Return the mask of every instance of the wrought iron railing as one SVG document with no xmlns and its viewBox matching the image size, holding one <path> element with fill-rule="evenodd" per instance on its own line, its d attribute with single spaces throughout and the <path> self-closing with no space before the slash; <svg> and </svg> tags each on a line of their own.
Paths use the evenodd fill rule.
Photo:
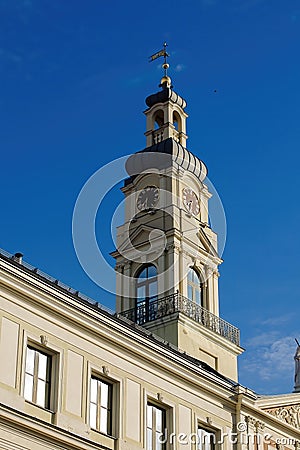
<svg viewBox="0 0 300 450">
<path fill-rule="evenodd" d="M 172 314 L 178 312 L 182 313 L 210 330 L 218 334 L 236 345 L 240 345 L 240 340 L 239 329 L 217 316 L 198 304 L 183 296 L 179 292 L 160 299 L 154 298 L 137 303 L 136 307 L 122 312 L 119 314 L 140 325 Z"/>
</svg>

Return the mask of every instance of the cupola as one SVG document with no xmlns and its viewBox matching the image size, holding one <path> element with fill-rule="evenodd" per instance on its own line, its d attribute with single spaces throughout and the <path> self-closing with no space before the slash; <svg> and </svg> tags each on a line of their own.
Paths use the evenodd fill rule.
<svg viewBox="0 0 300 450">
<path fill-rule="evenodd" d="M 163 67 L 166 73 L 162 78 L 159 86 L 161 89 L 160 91 L 151 95 L 146 98 L 146 104 L 149 108 L 145 111 L 146 119 L 146 125 L 147 129 L 145 133 L 147 147 L 149 147 L 165 140 L 165 139 L 172 138 L 184 147 L 186 146 L 187 135 L 186 134 L 186 119 L 188 116 L 184 110 L 186 107 L 186 101 L 174 91 L 171 83 L 171 79 L 167 74 L 168 64 L 164 62 Z"/>
</svg>

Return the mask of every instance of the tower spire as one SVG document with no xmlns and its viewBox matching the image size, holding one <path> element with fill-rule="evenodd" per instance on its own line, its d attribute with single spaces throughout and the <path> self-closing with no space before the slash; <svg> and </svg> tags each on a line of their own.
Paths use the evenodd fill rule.
<svg viewBox="0 0 300 450">
<path fill-rule="evenodd" d="M 153 61 L 160 57 L 165 58 L 162 67 L 164 72 L 159 85 L 162 90 L 145 98 L 148 108 L 145 112 L 147 119 L 146 139 L 147 147 L 150 147 L 168 139 L 172 139 L 177 142 L 185 148 L 187 139 L 186 130 L 186 119 L 188 116 L 185 111 L 186 101 L 173 90 L 171 79 L 168 75 L 169 66 L 168 61 L 169 54 L 167 52 L 167 43 L 165 42 L 162 49 L 149 57 L 149 62 Z"/>
<path fill-rule="evenodd" d="M 150 56 L 149 61 L 150 62 L 154 61 L 155 60 L 160 57 L 164 57 L 164 62 L 162 65 L 162 67 L 164 71 L 164 75 L 161 80 L 161 82 L 159 86 L 163 88 L 168 87 L 172 87 L 171 84 L 171 78 L 169 77 L 167 72 L 169 68 L 168 59 L 166 58 L 170 57 L 170 56 L 166 49 L 167 49 L 168 44 L 164 41 L 163 48 L 163 49 Z"/>
<path fill-rule="evenodd" d="M 168 54 L 166 50 L 167 45 L 166 41 L 163 45 L 164 45 L 164 64 L 162 66 L 164 70 L 164 75 L 167 76 L 167 69 L 169 68 L 169 64 L 167 63 L 167 59 L 170 55 Z"/>
</svg>

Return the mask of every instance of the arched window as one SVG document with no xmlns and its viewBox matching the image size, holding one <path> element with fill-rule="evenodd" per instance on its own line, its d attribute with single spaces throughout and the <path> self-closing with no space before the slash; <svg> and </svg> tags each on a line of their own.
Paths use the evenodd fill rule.
<svg viewBox="0 0 300 450">
<path fill-rule="evenodd" d="M 137 302 L 150 301 L 150 302 L 157 299 L 157 270 L 155 266 L 150 264 L 142 267 L 136 278 L 136 294 Z"/>
<path fill-rule="evenodd" d="M 154 128 L 156 129 L 161 128 L 164 124 L 164 112 L 163 110 L 159 110 L 155 113 L 154 118 Z"/>
<path fill-rule="evenodd" d="M 203 285 L 199 276 L 197 272 L 192 268 L 190 268 L 188 272 L 187 280 L 188 292 L 188 298 L 193 301 L 199 305 L 203 306 Z"/>
<path fill-rule="evenodd" d="M 176 130 L 180 132 L 181 130 L 182 132 L 181 125 L 181 120 L 180 116 L 177 111 L 174 111 L 173 114 L 173 124 Z"/>
</svg>

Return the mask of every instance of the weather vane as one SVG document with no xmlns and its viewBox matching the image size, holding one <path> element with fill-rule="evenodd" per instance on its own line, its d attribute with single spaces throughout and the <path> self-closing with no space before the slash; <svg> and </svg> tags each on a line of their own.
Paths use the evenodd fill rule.
<svg viewBox="0 0 300 450">
<path fill-rule="evenodd" d="M 163 49 L 157 52 L 151 56 L 149 58 L 149 62 L 151 62 L 155 60 L 160 57 L 164 57 L 164 62 L 162 66 L 165 72 L 165 74 L 163 75 L 167 76 L 167 69 L 169 68 L 169 64 L 167 62 L 167 58 L 171 55 L 169 55 L 166 50 L 167 44 L 166 41 L 163 45 Z"/>
</svg>

